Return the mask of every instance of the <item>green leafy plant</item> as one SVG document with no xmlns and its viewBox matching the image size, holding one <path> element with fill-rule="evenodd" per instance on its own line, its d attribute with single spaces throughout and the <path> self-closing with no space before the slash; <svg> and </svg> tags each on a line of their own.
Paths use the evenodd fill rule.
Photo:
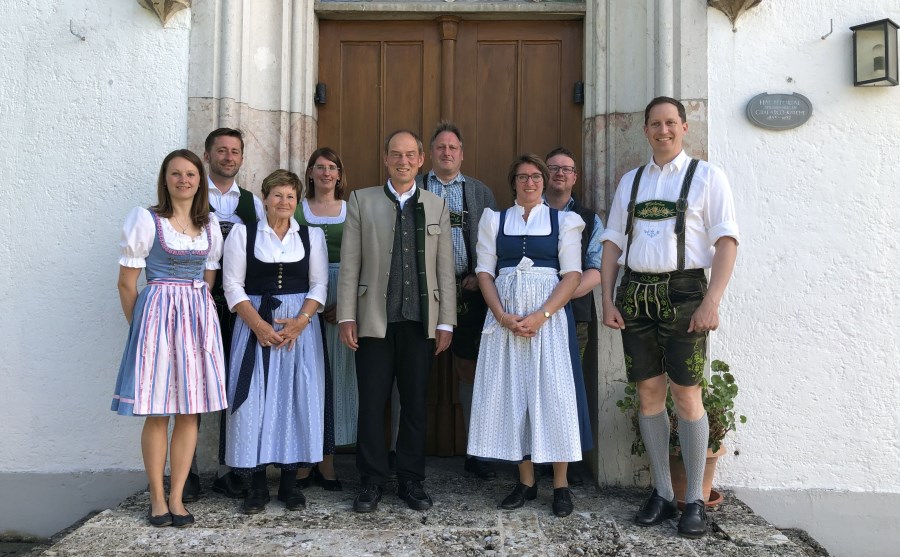
<svg viewBox="0 0 900 557">
<path fill-rule="evenodd" d="M 702 397 L 709 423 L 709 436 L 708 447 L 714 453 L 718 451 L 727 433 L 736 430 L 737 423 L 746 423 L 746 416 L 734 413 L 734 402 L 738 392 L 738 386 L 727 364 L 720 360 L 714 360 L 711 364 L 711 375 L 709 379 L 703 378 L 700 384 L 702 391 Z M 635 435 L 631 448 L 631 453 L 639 456 L 644 454 L 645 447 L 640 434 L 638 416 L 640 406 L 635 383 L 627 383 L 623 397 L 616 402 L 617 407 L 632 419 L 632 428 Z M 665 402 L 671 425 L 670 440 L 670 453 L 680 454 L 680 444 L 677 431 L 677 417 L 674 403 L 670 391 Z"/>
</svg>

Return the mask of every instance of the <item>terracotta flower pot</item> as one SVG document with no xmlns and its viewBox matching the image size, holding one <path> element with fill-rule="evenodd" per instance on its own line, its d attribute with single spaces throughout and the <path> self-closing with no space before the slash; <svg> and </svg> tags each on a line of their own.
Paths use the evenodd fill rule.
<svg viewBox="0 0 900 557">
<path fill-rule="evenodd" d="M 703 480 L 703 489 L 704 499 L 708 507 L 714 506 L 722 501 L 722 495 L 715 491 L 716 497 L 711 497 L 712 489 L 712 485 L 715 473 L 715 468 L 718 458 L 726 453 L 725 445 L 721 445 L 718 452 L 714 453 L 708 448 Z M 687 481 L 683 461 L 680 454 L 670 454 L 670 471 L 673 488 L 679 507 L 683 509 Z"/>
</svg>

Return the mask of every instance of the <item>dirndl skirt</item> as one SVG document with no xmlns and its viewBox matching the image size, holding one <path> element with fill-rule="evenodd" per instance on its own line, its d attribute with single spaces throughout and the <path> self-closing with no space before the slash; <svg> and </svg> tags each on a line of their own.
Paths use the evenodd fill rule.
<svg viewBox="0 0 900 557">
<path fill-rule="evenodd" d="M 159 279 L 149 281 L 136 300 L 130 328 L 116 383 L 111 409 L 122 415 L 154 415 L 195 414 L 221 410 L 227 407 L 225 385 L 225 370 L 220 328 L 214 302 L 204 281 L 181 279 Z"/>
</svg>

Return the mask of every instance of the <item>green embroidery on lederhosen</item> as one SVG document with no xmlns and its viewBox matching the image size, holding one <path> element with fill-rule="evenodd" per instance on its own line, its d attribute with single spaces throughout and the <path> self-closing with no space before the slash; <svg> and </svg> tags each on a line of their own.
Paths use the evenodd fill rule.
<svg viewBox="0 0 900 557">
<path fill-rule="evenodd" d="M 677 213 L 675 202 L 658 200 L 649 200 L 636 204 L 634 214 L 636 219 L 647 220 L 663 220 L 676 217 Z"/>
<path fill-rule="evenodd" d="M 457 280 L 456 284 L 457 306 L 457 315 L 467 315 L 469 312 L 469 306 L 468 302 L 463 301 L 463 295 L 462 297 L 463 289 L 461 284 L 461 280 Z"/>
<path fill-rule="evenodd" d="M 626 373 L 630 372 L 633 366 L 633 359 L 631 355 L 625 354 L 624 358 L 625 362 Z"/>
<path fill-rule="evenodd" d="M 637 315 L 637 309 L 635 293 L 638 284 L 634 282 L 629 282 L 626 287 L 625 293 L 623 297 L 623 311 L 628 318 L 635 318 Z"/>
<path fill-rule="evenodd" d="M 677 311 L 669 299 L 668 282 L 668 275 L 653 275 L 637 273 L 631 276 L 624 295 L 623 304 L 624 315 L 630 318 L 636 318 L 642 305 L 644 314 L 651 318 L 655 318 L 668 323 L 674 322 L 677 316 Z M 651 316 L 652 310 L 656 315 Z"/>
<path fill-rule="evenodd" d="M 703 339 L 699 339 L 694 343 L 694 348 L 689 357 L 685 360 L 685 364 L 688 370 L 692 375 L 695 380 L 699 383 L 703 377 L 703 372 L 705 365 L 705 354 L 703 348 Z"/>
<path fill-rule="evenodd" d="M 465 221 L 465 211 L 461 212 L 449 211 L 451 228 L 463 228 Z"/>
</svg>

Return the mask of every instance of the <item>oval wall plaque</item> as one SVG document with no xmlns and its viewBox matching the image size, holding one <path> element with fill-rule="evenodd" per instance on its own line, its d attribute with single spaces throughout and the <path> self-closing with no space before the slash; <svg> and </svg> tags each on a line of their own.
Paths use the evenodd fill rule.
<svg viewBox="0 0 900 557">
<path fill-rule="evenodd" d="M 787 94 L 775 94 L 763 93 L 752 98 L 747 105 L 747 116 L 752 123 L 760 127 L 773 130 L 784 130 L 794 128 L 803 124 L 808 121 L 812 113 L 812 105 L 808 98 L 797 93 Z"/>
</svg>

